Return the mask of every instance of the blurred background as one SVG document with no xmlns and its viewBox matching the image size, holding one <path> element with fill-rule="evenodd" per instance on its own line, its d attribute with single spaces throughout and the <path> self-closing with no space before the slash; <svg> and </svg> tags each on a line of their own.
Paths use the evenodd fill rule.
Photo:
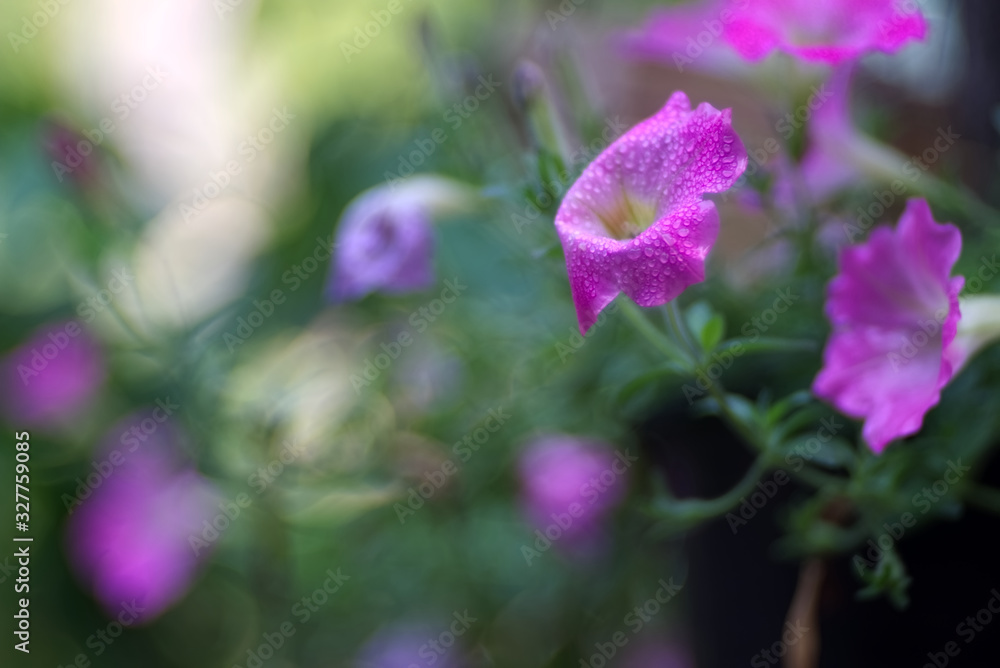
<svg viewBox="0 0 1000 668">
<path fill-rule="evenodd" d="M 0 52 L 0 416 L 4 437 L 0 467 L 5 499 L 13 497 L 16 443 L 30 434 L 30 523 L 25 532 L 6 521 L 0 535 L 0 610 L 14 630 L 17 537 L 30 536 L 30 656 L 16 651 L 9 632 L 0 652 L 4 666 L 303 667 L 524 666 L 718 667 L 779 665 L 776 642 L 819 648 L 822 666 L 919 666 L 955 638 L 955 625 L 987 604 L 999 583 L 995 517 L 943 503 L 942 523 L 922 525 L 899 548 L 914 582 L 905 612 L 883 599 L 859 602 L 850 553 L 825 555 L 789 537 L 789 526 L 821 508 L 793 483 L 736 533 L 723 517 L 691 531 L 651 531 L 647 499 L 665 480 L 681 496 L 714 496 L 732 487 L 751 459 L 721 422 L 693 410 L 678 380 L 635 385 L 656 355 L 612 308 L 586 338 L 580 337 L 552 216 L 564 188 L 609 141 L 660 108 L 673 90 L 726 109 L 748 150 L 762 147 L 795 96 L 779 57 L 755 69 L 724 61 L 681 71 L 671 60 L 627 56 L 620 43 L 658 4 L 644 1 L 270 0 L 7 0 L 0 8 L 6 43 Z M 919 2 L 932 27 L 928 41 L 866 58 L 854 74 L 852 110 L 858 129 L 909 156 L 921 153 L 947 127 L 959 138 L 930 166 L 935 177 L 985 203 L 1000 204 L 996 3 Z M 824 206 L 833 239 L 803 263 L 775 232 L 782 223 L 747 200 L 766 187 L 777 158 L 736 194 L 717 198 L 723 224 L 706 283 L 687 291 L 686 304 L 709 298 L 735 334 L 789 288 L 802 298 L 768 333 L 823 340 L 822 295 L 846 221 L 882 187 L 862 180 Z M 989 483 L 1000 483 L 995 424 L 976 419 L 1000 398 L 995 388 L 974 405 L 947 399 L 935 415 Z M 742 359 L 726 376 L 731 388 L 780 397 L 808 386 L 819 364 L 819 350 Z M 347 234 L 369 208 L 385 218 L 415 216 L 431 233 L 414 244 L 432 255 L 433 268 L 378 285 L 379 254 L 402 234 L 388 222 L 364 239 Z M 996 666 L 998 620 L 954 659 L 955 666 Z M 796 591 L 810 591 L 818 559 L 826 572 L 802 610 L 812 632 L 803 641 L 785 626 Z M 958 381 L 969 388 L 999 387 L 1000 358 L 991 353 Z M 938 219 L 963 221 L 977 214 L 960 201 L 942 195 Z M 801 132 L 781 155 L 802 155 Z"/>
</svg>

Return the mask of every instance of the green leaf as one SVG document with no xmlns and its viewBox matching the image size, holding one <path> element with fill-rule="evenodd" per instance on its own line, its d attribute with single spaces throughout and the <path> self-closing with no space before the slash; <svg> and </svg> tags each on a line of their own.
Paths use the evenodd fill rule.
<svg viewBox="0 0 1000 668">
<path fill-rule="evenodd" d="M 746 398 L 740 395 L 726 393 L 725 398 L 730 410 L 742 421 L 746 424 L 753 425 L 760 425 L 761 421 L 760 416 L 754 404 Z"/>
<path fill-rule="evenodd" d="M 897 609 L 905 609 L 909 605 L 908 588 L 912 580 L 908 575 L 905 565 L 892 547 L 883 551 L 874 570 L 864 568 L 863 565 L 856 569 L 868 586 L 857 592 L 857 598 L 862 599 L 872 599 L 884 594 Z M 857 564 L 859 560 L 864 561 L 865 557 L 856 554 L 854 560 Z"/>
<path fill-rule="evenodd" d="M 807 404 L 812 401 L 812 396 L 810 392 L 806 390 L 799 390 L 780 400 L 768 409 L 765 416 L 765 422 L 770 425 L 774 425 L 782 419 L 791 411 Z"/>
<path fill-rule="evenodd" d="M 712 352 L 721 340 L 725 329 L 725 321 L 722 315 L 714 312 L 708 302 L 700 301 L 688 307 L 685 312 L 684 317 L 689 329 L 705 352 Z"/>
<path fill-rule="evenodd" d="M 684 312 L 684 317 L 691 332 L 698 336 L 707 323 L 713 315 L 712 307 L 705 301 L 698 301 L 687 307 Z"/>
<path fill-rule="evenodd" d="M 706 353 L 713 351 L 723 337 L 725 328 L 725 322 L 723 317 L 719 314 L 715 314 L 709 320 L 701 332 L 699 337 L 703 348 Z"/>
<path fill-rule="evenodd" d="M 687 370 L 682 366 L 673 362 L 668 361 L 661 366 L 638 376 L 624 385 L 618 393 L 616 397 L 616 402 L 620 404 L 626 402 L 647 385 L 665 377 L 674 376 L 682 377 L 688 375 Z"/>
<path fill-rule="evenodd" d="M 828 438 L 824 443 L 816 433 L 797 436 L 785 442 L 782 446 L 783 454 L 799 457 L 806 462 L 817 464 L 829 468 L 853 468 L 856 461 L 855 451 L 851 447 L 846 440 L 839 438 Z"/>
</svg>

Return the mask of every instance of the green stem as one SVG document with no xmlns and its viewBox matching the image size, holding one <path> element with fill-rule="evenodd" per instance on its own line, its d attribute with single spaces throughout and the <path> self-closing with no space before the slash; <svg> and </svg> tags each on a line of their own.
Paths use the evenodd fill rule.
<svg viewBox="0 0 1000 668">
<path fill-rule="evenodd" d="M 630 321 L 638 332 L 644 336 L 654 347 L 670 359 L 680 364 L 686 369 L 693 370 L 693 360 L 653 326 L 635 304 L 629 300 L 623 298 L 620 302 L 621 310 Z"/>
<path fill-rule="evenodd" d="M 683 316 L 675 299 L 670 301 L 665 307 L 666 320 L 671 331 L 675 337 L 687 351 L 696 364 L 701 360 L 701 350 L 696 345 Z"/>
<path fill-rule="evenodd" d="M 678 520 L 686 522 L 698 522 L 722 515 L 737 505 L 743 497 L 751 493 L 762 476 L 770 466 L 769 458 L 765 455 L 760 455 L 737 485 L 724 495 L 713 499 L 658 500 L 654 508 L 655 513 L 665 519 Z"/>
<path fill-rule="evenodd" d="M 718 404 L 721 415 L 727 423 L 745 442 L 754 447 L 759 454 L 757 462 L 763 466 L 758 475 L 762 474 L 767 467 L 766 459 L 773 450 L 771 442 L 757 425 L 749 423 L 733 410 L 726 398 L 726 393 L 720 381 L 716 380 L 709 384 L 708 392 Z M 682 314 L 675 301 L 671 301 L 666 310 L 667 322 L 672 334 L 679 345 L 671 341 L 665 341 L 668 345 L 686 348 L 692 364 L 697 364 L 701 354 L 695 346 L 693 337 Z M 804 467 L 798 471 L 793 471 L 792 475 L 814 487 L 819 488 L 831 485 L 843 485 L 843 479 L 818 470 L 812 467 Z M 632 311 L 625 309 L 634 324 L 652 341 L 657 344 L 664 343 L 665 339 L 634 305 L 629 302 Z M 748 475 L 754 471 L 752 468 Z"/>
</svg>

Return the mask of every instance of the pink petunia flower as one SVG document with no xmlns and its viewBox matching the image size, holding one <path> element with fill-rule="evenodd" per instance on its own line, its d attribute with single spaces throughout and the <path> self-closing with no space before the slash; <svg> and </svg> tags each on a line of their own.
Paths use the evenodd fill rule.
<svg viewBox="0 0 1000 668">
<path fill-rule="evenodd" d="M 781 50 L 805 61 L 835 64 L 858 57 L 872 51 L 895 52 L 911 39 L 923 40 L 927 31 L 927 24 L 915 0 L 753 0 L 737 11 L 725 27 L 725 38 L 741 56 L 752 61 L 760 60 L 775 50 Z"/>
<path fill-rule="evenodd" d="M 775 50 L 782 50 L 804 61 L 835 64 L 854 59 L 872 51 L 895 52 L 910 40 L 923 40 L 927 31 L 927 24 L 915 0 L 708 0 L 654 10 L 640 29 L 626 35 L 623 43 L 625 54 L 635 57 L 651 57 L 670 61 L 682 72 L 689 67 L 714 70 L 730 70 L 732 51 L 748 61 L 758 61 Z"/>
<path fill-rule="evenodd" d="M 334 251 L 334 267 L 327 284 L 326 296 L 333 302 L 357 300 L 372 292 L 397 294 L 420 291 L 432 285 L 434 280 L 432 218 L 433 214 L 462 209 L 471 198 L 466 187 L 441 177 L 425 175 L 396 181 L 366 191 L 354 199 L 345 210 L 339 224 Z"/>
<path fill-rule="evenodd" d="M 531 524 L 543 531 L 558 524 L 559 532 L 567 541 L 565 546 L 572 549 L 590 544 L 600 533 L 602 521 L 609 511 L 621 501 L 626 491 L 630 458 L 629 452 L 616 453 L 607 444 L 560 434 L 539 437 L 530 443 L 520 457 L 518 467 L 522 490 L 521 500 L 524 513 Z"/>
<path fill-rule="evenodd" d="M 185 594 L 210 549 L 192 549 L 191 537 L 201 538 L 207 521 L 220 514 L 215 487 L 183 460 L 178 448 L 179 432 L 168 423 L 161 423 L 154 415 L 138 414 L 122 421 L 111 433 L 93 474 L 87 478 L 87 487 L 80 494 L 67 527 L 67 543 L 74 569 L 81 580 L 89 587 L 108 614 L 115 617 L 126 607 L 137 612 L 132 622 L 142 623 L 157 617 Z"/>
<path fill-rule="evenodd" d="M 746 64 L 723 39 L 724 26 L 730 22 L 740 8 L 745 7 L 750 0 L 706 0 L 702 2 L 688 2 L 667 7 L 658 7 L 650 12 L 643 26 L 624 34 L 617 40 L 624 55 L 632 58 L 671 62 L 681 74 L 690 69 L 721 73 L 736 74 L 746 69 Z"/>
<path fill-rule="evenodd" d="M 949 276 L 961 250 L 961 234 L 953 225 L 936 223 L 925 199 L 911 199 L 895 230 L 884 227 L 874 231 L 866 243 L 843 249 L 840 258 L 840 272 L 829 285 L 826 311 L 834 329 L 824 352 L 824 364 L 813 385 L 813 392 L 850 417 L 864 420 L 863 437 L 874 452 L 881 453 L 890 441 L 919 432 L 925 413 L 939 402 L 941 390 L 949 381 L 964 358 L 953 344 L 960 315 L 958 299 L 965 278 Z"/>
<path fill-rule="evenodd" d="M 67 423 L 85 409 L 94 398 L 105 377 L 103 354 L 97 344 L 78 323 L 71 321 L 48 324 L 36 331 L 32 337 L 0 363 L 0 406 L 10 420 L 32 425 L 59 425 Z"/>
<path fill-rule="evenodd" d="M 581 332 L 585 333 L 594 324 L 599 313 L 622 291 L 644 308 L 662 304 L 678 296 L 687 286 L 704 280 L 704 261 L 718 234 L 718 214 L 714 204 L 703 199 L 705 193 L 723 191 L 732 186 L 747 166 L 747 153 L 731 125 L 731 110 L 720 111 L 705 102 L 692 111 L 686 94 L 676 91 L 658 113 L 634 127 L 598 156 L 569 189 L 556 215 L 555 225 L 565 253 L 569 278 Z"/>
</svg>

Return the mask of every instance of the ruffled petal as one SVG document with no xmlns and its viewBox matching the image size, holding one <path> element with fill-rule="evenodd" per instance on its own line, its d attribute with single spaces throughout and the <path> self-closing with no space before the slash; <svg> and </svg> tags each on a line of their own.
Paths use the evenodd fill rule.
<svg viewBox="0 0 1000 668">
<path fill-rule="evenodd" d="M 824 352 L 824 364 L 813 385 L 813 392 L 852 417 L 865 419 L 863 436 L 875 452 L 881 452 L 888 442 L 918 432 L 925 413 L 939 401 L 941 389 L 951 380 L 959 359 L 951 350 L 960 316 L 958 297 L 965 279 L 949 276 L 961 250 L 961 234 L 953 225 L 936 223 L 925 200 L 910 200 L 896 229 L 882 228 L 875 230 L 864 245 L 843 249 L 839 273 L 829 285 L 826 312 L 835 328 Z"/>
<path fill-rule="evenodd" d="M 752 4 L 746 3 L 736 11 L 734 19 L 726 25 L 725 38 L 747 60 L 759 60 L 778 48 L 806 61 L 836 64 L 858 57 L 872 51 L 894 52 L 911 40 L 922 40 L 926 35 L 927 25 L 916 3 L 910 8 L 894 0 L 755 0 Z"/>
<path fill-rule="evenodd" d="M 602 310 L 622 290 L 642 306 L 658 305 L 673 299 L 689 285 L 704 279 L 704 261 L 718 233 L 718 216 L 713 204 L 702 199 L 707 192 L 721 192 L 732 186 L 747 166 L 746 151 L 731 126 L 731 112 L 703 104 L 693 111 L 685 94 L 677 91 L 657 114 L 631 129 L 591 163 L 567 193 L 554 221 L 562 242 L 581 331 L 586 332 Z"/>
</svg>

